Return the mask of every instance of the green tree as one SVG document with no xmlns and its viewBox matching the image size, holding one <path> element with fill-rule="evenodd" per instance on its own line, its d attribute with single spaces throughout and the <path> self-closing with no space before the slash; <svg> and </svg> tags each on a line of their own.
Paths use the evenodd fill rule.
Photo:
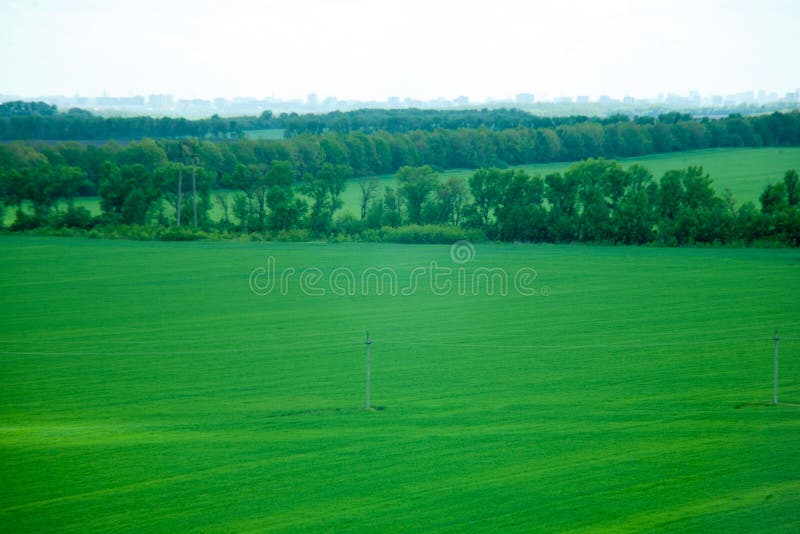
<svg viewBox="0 0 800 534">
<path fill-rule="evenodd" d="M 412 224 L 422 224 L 422 207 L 430 194 L 436 187 L 437 183 L 437 176 L 431 167 L 427 166 L 413 167 L 406 166 L 399 169 L 397 173 L 397 177 L 399 184 L 399 192 L 406 201 L 407 205 L 409 221 Z"/>
<path fill-rule="evenodd" d="M 120 168 L 108 162 L 103 169 L 103 175 L 100 188 L 101 204 L 102 211 L 111 221 L 129 224 L 146 224 L 149 211 L 162 194 L 152 174 L 148 172 L 144 165 L 140 164 L 125 165 Z"/>
<path fill-rule="evenodd" d="M 579 219 L 578 196 L 580 188 L 580 182 L 572 175 L 562 175 L 558 173 L 554 173 L 545 176 L 545 196 L 550 206 L 550 210 L 548 214 L 548 225 L 550 229 L 552 239 L 557 242 L 571 242 L 579 238 Z"/>
<path fill-rule="evenodd" d="M 59 165 L 52 169 L 53 174 L 52 179 L 57 197 L 66 201 L 67 205 L 70 209 L 74 207 L 74 200 L 81 189 L 87 185 L 86 173 L 78 167 L 67 165 Z"/>
<path fill-rule="evenodd" d="M 473 174 L 469 181 L 470 188 L 481 223 L 484 228 L 489 227 L 492 211 L 498 204 L 505 189 L 509 175 L 497 168 L 490 168 L 488 169 L 480 169 Z"/>
<path fill-rule="evenodd" d="M 344 189 L 348 178 L 352 176 L 352 169 L 347 165 L 325 163 L 316 176 L 307 180 L 303 189 L 311 198 L 313 202 L 310 217 L 310 225 L 312 232 L 318 235 L 325 235 L 331 232 L 333 221 L 333 215 L 341 206 L 340 196 Z"/>
<path fill-rule="evenodd" d="M 148 173 L 152 173 L 159 167 L 167 164 L 168 160 L 165 150 L 152 139 L 144 139 L 138 142 L 131 143 L 119 152 L 117 157 L 120 165 L 131 165 L 138 164 L 143 166 Z"/>
<path fill-rule="evenodd" d="M 507 172 L 508 179 L 503 182 L 507 185 L 502 191 L 495 213 L 499 238 L 505 241 L 523 240 L 528 241 L 542 241 L 548 238 L 546 214 L 543 204 L 544 194 L 544 183 L 540 176 L 531 177 L 523 170 Z"/>
<path fill-rule="evenodd" d="M 363 179 L 359 180 L 359 188 L 361 193 L 360 202 L 360 221 L 364 222 L 366 220 L 366 216 L 369 204 L 371 201 L 377 194 L 380 185 L 378 180 L 375 177 L 370 179 Z"/>
<path fill-rule="evenodd" d="M 775 184 L 769 184 L 762 193 L 759 198 L 762 206 L 762 213 L 767 214 L 773 214 L 782 212 L 786 210 L 788 206 L 786 184 L 783 182 L 779 182 Z"/>
<path fill-rule="evenodd" d="M 462 178 L 456 177 L 450 177 L 447 181 L 437 184 L 435 191 L 437 218 L 437 222 L 444 224 L 452 224 L 457 226 L 461 223 L 461 219 L 463 208 L 467 201 L 468 193 L 466 184 Z"/>
<path fill-rule="evenodd" d="M 798 206 L 800 202 L 800 188 L 798 185 L 798 173 L 793 169 L 791 169 L 786 171 L 783 179 L 787 194 L 787 202 L 790 207 Z"/>
<path fill-rule="evenodd" d="M 291 161 L 277 160 L 272 162 L 265 176 L 267 189 L 266 201 L 269 208 L 268 229 L 275 231 L 288 230 L 297 226 L 301 218 L 307 210 L 307 204 L 301 199 L 296 197 L 294 190 L 295 176 L 295 169 Z"/>
<path fill-rule="evenodd" d="M 381 222 L 382 226 L 398 227 L 402 221 L 401 211 L 402 201 L 401 197 L 391 186 L 386 186 L 384 189 L 384 195 L 383 204 L 384 208 L 382 212 L 383 218 Z"/>
</svg>

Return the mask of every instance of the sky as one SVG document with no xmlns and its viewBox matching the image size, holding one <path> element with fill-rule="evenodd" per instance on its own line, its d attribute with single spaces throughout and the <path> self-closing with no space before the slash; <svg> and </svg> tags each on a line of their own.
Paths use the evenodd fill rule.
<svg viewBox="0 0 800 534">
<path fill-rule="evenodd" d="M 800 3 L 793 0 L 666 1 L 502 0 L 481 1 L 285 0 L 191 0 L 0 0 L 0 93 L 30 97 L 51 95 L 128 96 L 167 93 L 181 98 L 250 97 L 305 98 L 308 93 L 345 99 L 385 100 L 389 95 L 425 99 L 467 96 L 474 101 L 507 98 L 519 93 L 534 93 L 537 100 L 562 95 L 654 97 L 660 93 L 730 94 L 749 90 L 785 93 L 800 88 L 800 31 Z"/>
</svg>

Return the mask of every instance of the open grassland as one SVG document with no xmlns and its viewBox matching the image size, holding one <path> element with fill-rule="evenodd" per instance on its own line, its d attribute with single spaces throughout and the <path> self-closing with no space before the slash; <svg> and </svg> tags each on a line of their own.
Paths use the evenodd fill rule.
<svg viewBox="0 0 800 534">
<path fill-rule="evenodd" d="M 416 267 L 455 267 L 448 246 L 408 246 L 383 244 L 173 243 L 3 237 L 0 275 L 0 455 L 0 524 L 5 531 L 69 531 L 302 530 L 351 531 L 646 530 L 799 531 L 800 523 L 800 251 L 507 245 L 478 245 L 473 261 L 461 264 L 468 280 L 477 267 L 498 267 L 512 275 L 524 266 L 536 269 L 535 296 L 472 294 L 435 295 L 424 278 L 412 295 L 335 295 L 326 280 L 335 267 L 348 267 L 357 277 L 371 266 L 392 266 L 405 286 Z M 296 268 L 286 291 L 259 296 L 250 291 L 248 276 L 270 256 L 276 259 L 276 272 Z M 773 327 L 781 332 L 782 406 L 764 405 L 772 395 Z M 372 334 L 373 402 L 383 410 L 364 411 L 365 330 Z M 299 288 L 299 272 L 314 265 L 322 271 L 324 296 L 308 296 Z"/>
</svg>

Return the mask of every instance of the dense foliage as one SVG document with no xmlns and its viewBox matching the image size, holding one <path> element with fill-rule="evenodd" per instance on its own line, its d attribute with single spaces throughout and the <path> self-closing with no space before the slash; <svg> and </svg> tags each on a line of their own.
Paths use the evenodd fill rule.
<svg viewBox="0 0 800 534">
<path fill-rule="evenodd" d="M 106 226 L 132 225 L 143 227 L 176 228 L 177 232 L 145 231 L 144 236 L 181 239 L 197 237 L 196 230 L 217 230 L 230 235 L 247 234 L 294 239 L 342 237 L 409 242 L 442 242 L 465 231 L 499 240 L 564 243 L 579 242 L 640 245 L 650 243 L 676 245 L 769 242 L 800 246 L 800 188 L 796 171 L 787 171 L 782 181 L 768 186 L 762 193 L 758 209 L 751 201 L 738 207 L 729 193 L 719 197 L 701 166 L 668 171 L 658 180 L 640 164 L 626 169 L 613 160 L 590 159 L 575 163 L 564 172 L 538 176 L 519 169 L 480 168 L 466 182 L 456 176 L 442 181 L 431 166 L 404 166 L 397 171 L 397 189 L 386 185 L 381 195 L 376 180 L 361 179 L 360 218 L 348 212 L 338 213 L 345 184 L 354 171 L 346 164 L 323 163 L 316 173 L 305 172 L 303 182 L 297 182 L 297 170 L 291 160 L 274 160 L 268 165 L 236 163 L 232 172 L 222 177 L 223 184 L 237 192 L 233 195 L 212 192 L 216 177 L 204 169 L 167 159 L 166 152 L 151 140 L 121 149 L 114 161 L 104 160 L 96 170 L 102 214 L 96 217 L 73 203 L 82 188 L 91 187 L 85 171 L 65 160 L 54 165 L 44 162 L 6 171 L 2 176 L 3 204 L 17 208 L 12 230 L 30 230 L 38 227 L 91 229 Z M 219 221 L 212 221 L 208 213 L 216 201 L 224 214 Z M 142 230 L 121 230 L 137 238 Z M 30 204 L 32 212 L 21 209 L 24 201 Z M 183 235 L 181 228 L 194 229 Z"/>
<path fill-rule="evenodd" d="M 16 101 L 0 104 L 0 140 L 106 140 L 113 139 L 122 140 L 149 137 L 161 138 L 198 137 L 217 139 L 237 138 L 242 136 L 242 128 L 246 126 L 257 127 L 264 127 L 262 123 L 254 118 L 247 121 L 223 119 L 216 115 L 210 118 L 193 120 L 181 118 L 139 116 L 135 117 L 100 117 L 80 108 L 73 108 L 64 113 L 57 113 L 56 107 L 40 102 L 29 103 Z"/>
<path fill-rule="evenodd" d="M 88 229 L 100 225 L 158 225 L 263 235 L 291 234 L 300 237 L 376 236 L 376 231 L 406 225 L 470 229 L 500 240 L 644 244 L 654 242 L 672 245 L 770 240 L 791 245 L 799 244 L 797 176 L 793 171 L 763 192 L 759 209 L 750 203 L 737 207 L 731 197 L 720 198 L 712 189 L 710 178 L 698 167 L 670 171 L 658 179 L 637 165 L 626 170 L 608 158 L 721 146 L 800 145 L 800 112 L 749 117 L 733 116 L 720 120 L 697 120 L 677 113 L 633 120 L 621 116 L 603 120 L 579 118 L 543 119 L 535 127 L 423 129 L 402 133 L 349 131 L 345 133 L 304 134 L 276 141 L 241 139 L 218 143 L 204 138 L 144 140 L 122 145 L 112 142 L 97 146 L 70 142 L 54 144 L 19 141 L 0 145 L 0 191 L 5 207 L 17 210 L 12 229 L 25 230 L 40 227 Z M 506 168 L 515 164 L 581 159 L 564 173 L 541 177 Z M 357 216 L 340 210 L 346 180 L 360 177 L 361 201 Z M 59 117 L 48 105 L 5 106 L 2 111 L 11 118 Z M 440 181 L 437 170 L 446 168 L 479 168 L 468 183 L 456 178 Z M 98 218 L 73 203 L 78 196 L 100 196 L 102 213 Z M 366 176 L 396 173 L 399 187 L 383 189 Z M 353 118 L 380 125 L 378 111 Z M 221 221 L 212 221 L 209 212 L 216 202 L 222 213 Z M 517 112 L 486 114 L 496 119 L 520 117 Z M 463 120 L 485 117 L 483 112 L 463 113 Z M 237 191 L 233 196 L 217 192 L 221 188 Z M 438 114 L 425 112 L 422 116 L 433 120 Z M 274 120 L 267 113 L 260 120 Z"/>
</svg>

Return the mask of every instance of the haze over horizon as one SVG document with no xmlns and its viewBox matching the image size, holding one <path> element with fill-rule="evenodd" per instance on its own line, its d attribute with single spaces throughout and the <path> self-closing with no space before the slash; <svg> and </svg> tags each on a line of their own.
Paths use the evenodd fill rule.
<svg viewBox="0 0 800 534">
<path fill-rule="evenodd" d="M 0 1 L 0 60 L 4 66 L 0 93 L 32 96 L 81 94 L 126 96 L 167 93 L 186 99 L 241 96 L 303 98 L 309 93 L 358 100 L 384 100 L 390 96 L 426 99 L 464 95 L 475 101 L 531 92 L 539 98 L 567 95 L 653 97 L 660 93 L 726 94 L 760 89 L 781 94 L 800 88 L 796 58 L 800 37 L 795 30 L 800 18 L 800 5 L 786 0 L 759 2 L 636 2 L 623 0 L 601 3 L 580 0 L 552 3 L 499 0 L 492 2 L 403 2 L 297 0 L 293 2 L 230 1 L 223 4 L 211 1 L 139 2 L 41 0 L 36 2 Z"/>
</svg>

